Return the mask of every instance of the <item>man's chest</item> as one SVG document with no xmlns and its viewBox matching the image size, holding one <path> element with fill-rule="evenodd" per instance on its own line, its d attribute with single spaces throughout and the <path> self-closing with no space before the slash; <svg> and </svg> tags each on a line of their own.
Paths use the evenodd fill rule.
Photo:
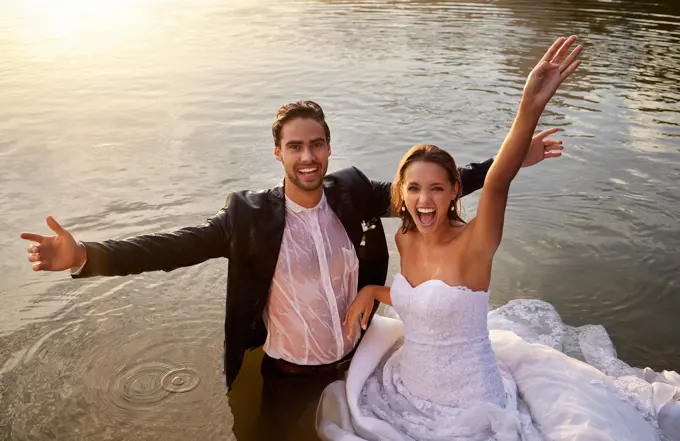
<svg viewBox="0 0 680 441">
<path fill-rule="evenodd" d="M 339 219 L 330 212 L 292 214 L 287 216 L 277 264 L 277 275 L 287 274 L 289 278 L 310 279 L 328 278 L 332 279 L 346 275 L 348 270 L 354 270 L 358 264 L 358 260 L 353 244 Z"/>
</svg>

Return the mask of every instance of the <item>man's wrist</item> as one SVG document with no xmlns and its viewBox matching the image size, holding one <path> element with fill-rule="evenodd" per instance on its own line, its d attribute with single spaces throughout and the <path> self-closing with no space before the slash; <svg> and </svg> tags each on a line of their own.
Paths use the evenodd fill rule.
<svg viewBox="0 0 680 441">
<path fill-rule="evenodd" d="M 87 261 L 87 256 L 86 249 L 83 243 L 79 241 L 77 244 L 76 257 L 76 264 L 71 267 L 70 271 L 72 275 L 77 275 L 81 272 Z"/>
</svg>

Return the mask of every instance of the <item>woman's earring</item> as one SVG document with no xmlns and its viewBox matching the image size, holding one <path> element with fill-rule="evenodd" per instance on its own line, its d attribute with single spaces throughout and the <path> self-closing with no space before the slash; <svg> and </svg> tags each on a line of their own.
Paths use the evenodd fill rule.
<svg viewBox="0 0 680 441">
<path fill-rule="evenodd" d="M 450 209 L 451 212 L 454 212 L 455 210 L 455 203 L 452 202 Z"/>
<path fill-rule="evenodd" d="M 405 203 L 402 203 L 401 211 L 404 212 L 406 211 L 406 208 Z"/>
</svg>

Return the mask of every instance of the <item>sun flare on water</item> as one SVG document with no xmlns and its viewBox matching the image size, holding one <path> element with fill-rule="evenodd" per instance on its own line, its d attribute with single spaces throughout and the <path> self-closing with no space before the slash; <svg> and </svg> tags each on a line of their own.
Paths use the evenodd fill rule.
<svg viewBox="0 0 680 441">
<path fill-rule="evenodd" d="M 59 52 L 83 48 L 92 48 L 105 41 L 114 41 L 140 30 L 147 7 L 153 3 L 159 3 L 155 0 L 19 0 L 14 5 L 14 13 L 18 15 L 12 34 L 21 41 L 32 42 L 35 50 L 42 53 Z"/>
</svg>

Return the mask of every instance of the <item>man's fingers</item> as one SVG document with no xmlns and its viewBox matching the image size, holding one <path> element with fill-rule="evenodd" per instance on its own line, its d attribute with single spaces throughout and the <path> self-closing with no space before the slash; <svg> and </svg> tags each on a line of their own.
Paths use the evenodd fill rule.
<svg viewBox="0 0 680 441">
<path fill-rule="evenodd" d="M 562 144 L 563 142 L 562 140 L 550 138 L 547 138 L 543 140 L 543 144 L 548 146 L 551 145 L 558 144 Z"/>
<path fill-rule="evenodd" d="M 51 216 L 47 216 L 46 222 L 49 228 L 53 231 L 59 235 L 65 234 L 66 232 L 62 226 Z"/>
<path fill-rule="evenodd" d="M 36 253 L 33 253 L 28 255 L 28 261 L 31 262 L 39 262 L 40 260 L 40 255 Z"/>
<path fill-rule="evenodd" d="M 554 158 L 562 156 L 562 152 L 560 151 L 555 151 L 553 152 L 546 152 L 544 156 L 545 159 L 552 158 Z"/>
<path fill-rule="evenodd" d="M 47 239 L 47 237 L 34 233 L 21 233 L 20 236 L 23 239 L 41 244 Z"/>
<path fill-rule="evenodd" d="M 564 37 L 561 37 L 556 40 L 544 55 L 541 61 L 546 61 L 548 62 L 553 59 L 554 56 L 558 49 L 561 47 L 565 40 Z"/>
<path fill-rule="evenodd" d="M 542 139 L 546 137 L 559 131 L 559 129 L 557 128 L 553 128 L 542 131 L 537 136 Z M 546 141 L 548 140 L 544 140 L 544 142 Z"/>
<path fill-rule="evenodd" d="M 49 265 L 45 262 L 38 262 L 40 263 L 35 263 L 32 267 L 33 271 L 43 271 L 48 269 L 49 267 Z"/>
<path fill-rule="evenodd" d="M 546 152 L 553 151 L 560 151 L 564 149 L 564 147 L 560 144 L 555 144 L 547 145 L 546 143 L 545 150 Z"/>
<path fill-rule="evenodd" d="M 38 245 L 32 244 L 27 248 L 27 252 L 30 253 L 39 253 L 40 251 L 40 246 Z"/>
</svg>

